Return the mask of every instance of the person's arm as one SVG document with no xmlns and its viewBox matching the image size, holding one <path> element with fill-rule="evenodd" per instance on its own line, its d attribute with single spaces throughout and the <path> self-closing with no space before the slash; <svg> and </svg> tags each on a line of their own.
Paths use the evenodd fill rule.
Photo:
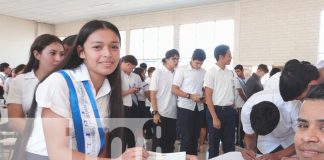
<svg viewBox="0 0 324 160">
<path fill-rule="evenodd" d="M 242 88 L 236 88 L 236 89 L 238 92 L 240 97 L 245 101 L 247 100 L 247 98 L 244 94 Z"/>
<path fill-rule="evenodd" d="M 293 144 L 288 147 L 280 151 L 273 153 L 271 153 L 265 154 L 257 158 L 257 160 L 280 160 L 284 157 L 289 157 L 295 154 L 296 153 L 294 144 Z"/>
<path fill-rule="evenodd" d="M 213 123 L 213 127 L 218 129 L 221 128 L 221 124 L 219 119 L 214 108 L 214 105 L 212 99 L 213 89 L 209 88 L 210 87 L 205 87 L 205 93 L 207 106 L 212 118 Z"/>
<path fill-rule="evenodd" d="M 26 123 L 25 115 L 23 111 L 22 106 L 21 104 L 9 103 L 8 106 L 8 127 L 14 131 L 20 133 L 18 134 L 22 134 L 24 131 Z"/>
<path fill-rule="evenodd" d="M 189 98 L 187 96 L 189 94 L 189 97 L 192 101 L 196 102 L 200 102 L 200 100 L 198 96 L 194 94 L 189 93 L 187 93 L 181 90 L 179 86 L 175 85 L 172 85 L 172 93 L 179 97 Z"/>
<path fill-rule="evenodd" d="M 150 91 L 144 91 L 145 96 L 151 103 L 150 92 Z"/>
<path fill-rule="evenodd" d="M 107 158 L 91 157 L 83 153 L 73 150 L 69 148 L 69 140 L 68 131 L 69 123 L 67 119 L 62 117 L 54 112 L 47 108 L 43 108 L 42 113 L 42 121 L 48 154 L 49 159 L 63 159 L 94 160 L 110 160 Z M 140 148 L 132 148 L 128 149 L 121 155 L 122 159 L 140 159 L 147 158 L 148 154 L 143 148 L 139 147 Z"/>
<path fill-rule="evenodd" d="M 244 150 L 240 152 L 245 160 L 255 160 L 256 156 L 256 148 L 257 136 L 254 134 L 245 134 L 244 139 L 245 145 L 246 145 Z"/>
<path fill-rule="evenodd" d="M 153 122 L 156 124 L 158 124 L 160 121 L 161 123 L 160 118 L 160 114 L 156 111 L 158 111 L 157 100 L 156 95 L 157 91 L 152 91 L 151 89 L 150 93 L 151 105 L 153 111 L 156 112 L 153 116 Z"/>
</svg>

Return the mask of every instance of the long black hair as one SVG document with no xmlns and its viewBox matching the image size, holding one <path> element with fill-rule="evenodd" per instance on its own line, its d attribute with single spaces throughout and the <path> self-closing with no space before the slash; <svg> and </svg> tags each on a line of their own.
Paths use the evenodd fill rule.
<svg viewBox="0 0 324 160">
<path fill-rule="evenodd" d="M 57 37 L 53 35 L 49 34 L 44 34 L 39 36 L 38 36 L 34 41 L 31 46 L 30 50 L 30 54 L 28 62 L 25 68 L 24 69 L 23 73 L 25 73 L 29 72 L 33 70 L 37 70 L 39 66 L 39 60 L 36 59 L 34 55 L 34 51 L 42 52 L 44 49 L 45 48 L 49 45 L 56 42 L 61 44 L 63 47 L 63 44 L 61 40 Z"/>
</svg>

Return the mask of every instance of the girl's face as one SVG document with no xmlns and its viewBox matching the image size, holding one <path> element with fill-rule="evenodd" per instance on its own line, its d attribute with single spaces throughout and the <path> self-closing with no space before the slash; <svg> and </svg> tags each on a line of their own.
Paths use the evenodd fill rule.
<svg viewBox="0 0 324 160">
<path fill-rule="evenodd" d="M 84 47 L 78 46 L 78 50 L 80 57 L 80 58 L 84 59 L 84 62 L 89 70 L 90 76 L 98 75 L 99 76 L 106 76 L 112 73 L 116 68 L 118 66 L 120 53 L 120 41 L 118 37 L 112 30 L 108 29 L 99 29 L 94 32 L 88 37 L 83 46 Z"/>
<path fill-rule="evenodd" d="M 33 52 L 35 57 L 35 58 L 39 60 L 39 67 L 36 69 L 38 70 L 40 69 L 49 74 L 50 73 L 61 63 L 65 56 L 64 51 L 63 45 L 57 42 L 54 42 L 44 48 L 41 52 L 35 51 Z"/>
</svg>

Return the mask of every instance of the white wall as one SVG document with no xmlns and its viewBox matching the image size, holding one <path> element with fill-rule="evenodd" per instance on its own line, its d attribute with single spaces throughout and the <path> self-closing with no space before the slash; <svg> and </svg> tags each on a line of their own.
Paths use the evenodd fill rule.
<svg viewBox="0 0 324 160">
<path fill-rule="evenodd" d="M 265 63 L 269 65 L 281 65 L 288 60 L 294 58 L 301 59 L 316 63 L 318 51 L 319 28 L 320 22 L 320 13 L 324 6 L 324 0 L 239 0 L 241 1 L 228 2 L 217 4 L 158 12 L 117 17 L 113 17 L 105 19 L 112 22 L 118 26 L 120 30 L 130 30 L 135 28 L 139 28 L 168 25 L 175 25 L 175 48 L 178 48 L 177 27 L 181 24 L 186 23 L 199 22 L 231 18 L 235 20 L 235 43 L 234 64 L 240 63 L 246 65 L 257 65 L 260 63 Z M 66 24 L 56 25 L 56 34 L 60 36 L 64 36 L 76 33 L 85 22 L 75 22 Z"/>
<path fill-rule="evenodd" d="M 246 65 L 256 65 L 260 63 L 265 63 L 269 65 L 281 65 L 289 59 L 294 58 L 306 60 L 315 63 L 317 58 L 319 38 L 320 13 L 324 6 L 324 0 L 239 0 L 241 1 L 228 2 L 211 5 L 194 7 L 142 14 L 116 17 L 111 17 L 106 19 L 117 25 L 119 29 L 128 31 L 132 29 L 158 26 L 171 25 L 175 25 L 175 48 L 178 48 L 179 24 L 225 19 L 231 18 L 235 20 L 235 51 L 233 54 L 235 64 L 240 63 Z M 35 36 L 44 33 L 54 33 L 58 36 L 66 36 L 77 33 L 85 21 L 54 25 L 45 24 L 4 16 L 0 16 L 0 33 L 1 39 L 0 52 L 0 61 L 6 61 L 13 65 L 26 62 L 28 58 L 28 50 Z M 126 43 L 129 43 L 129 37 L 126 37 Z"/>
<path fill-rule="evenodd" d="M 29 56 L 29 50 L 31 45 L 33 41 L 38 35 L 46 33 L 54 34 L 55 29 L 54 25 L 45 24 L 27 20 L 16 18 L 0 15 L 0 45 L 0 63 L 5 62 L 9 63 L 12 68 L 22 63 L 26 64 L 28 60 Z"/>
</svg>

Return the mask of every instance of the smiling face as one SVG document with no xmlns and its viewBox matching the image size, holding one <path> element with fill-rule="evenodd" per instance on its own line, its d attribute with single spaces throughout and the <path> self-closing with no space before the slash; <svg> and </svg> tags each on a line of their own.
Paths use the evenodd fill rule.
<svg viewBox="0 0 324 160">
<path fill-rule="evenodd" d="M 300 111 L 298 122 L 298 128 L 296 132 L 295 139 L 295 146 L 297 154 L 300 160 L 324 160 L 324 100 L 312 100 L 306 99 L 304 102 Z"/>
<path fill-rule="evenodd" d="M 120 53 L 120 41 L 118 37 L 112 30 L 108 29 L 99 29 L 94 32 L 88 37 L 83 46 L 84 47 L 78 46 L 78 50 L 80 57 L 80 58 L 84 59 L 84 62 L 89 70 L 90 76 L 96 76 L 105 77 L 115 71 L 116 67 L 118 66 Z"/>
</svg>

